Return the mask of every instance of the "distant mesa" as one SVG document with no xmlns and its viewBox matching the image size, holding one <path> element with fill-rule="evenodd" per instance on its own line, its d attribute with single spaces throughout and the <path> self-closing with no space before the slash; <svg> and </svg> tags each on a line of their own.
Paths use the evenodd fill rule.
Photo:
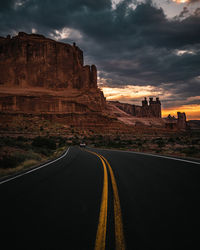
<svg viewBox="0 0 200 250">
<path fill-rule="evenodd" d="M 177 112 L 177 119 L 173 116 L 172 118 L 170 114 L 167 118 L 160 119 L 162 118 L 161 102 L 157 96 L 155 100 L 154 101 L 153 97 L 150 97 L 148 102 L 146 96 L 142 102 L 142 106 L 131 104 L 125 103 L 121 103 L 118 101 L 109 101 L 110 104 L 114 105 L 121 110 L 130 115 L 134 118 L 150 118 L 159 119 L 163 121 L 161 122 L 155 121 L 153 124 L 157 126 L 165 127 L 166 129 L 173 130 L 185 130 L 188 128 L 186 120 L 186 114 L 181 112 Z M 134 122 L 141 124 L 142 124 L 142 120 L 137 120 Z M 149 121 L 148 125 L 152 125 L 152 121 Z M 130 118 L 129 121 L 130 123 Z"/>
<path fill-rule="evenodd" d="M 117 101 L 111 101 L 114 105 L 125 112 L 133 116 L 140 117 L 162 118 L 161 117 L 161 103 L 158 97 L 154 101 L 153 98 L 149 98 L 149 104 L 148 102 L 146 96 L 142 102 L 142 106 L 128 104 L 126 103 L 121 103 Z"/>
</svg>

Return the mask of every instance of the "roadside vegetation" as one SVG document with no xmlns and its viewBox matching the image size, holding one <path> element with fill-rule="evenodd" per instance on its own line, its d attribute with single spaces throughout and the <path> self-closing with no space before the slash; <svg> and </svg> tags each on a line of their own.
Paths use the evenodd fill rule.
<svg viewBox="0 0 200 250">
<path fill-rule="evenodd" d="M 200 131 L 194 131 L 190 132 L 185 132 L 177 134 L 172 134 L 168 135 L 166 134 L 162 136 L 150 135 L 146 136 L 141 135 L 133 136 L 120 135 L 116 136 L 101 136 L 83 137 L 83 141 L 88 145 L 101 148 L 107 148 L 114 149 L 127 150 L 139 152 L 153 153 L 158 154 L 175 156 L 191 158 L 200 158 Z"/>
<path fill-rule="evenodd" d="M 12 137 L 7 136 L 5 137 L 0 137 L 0 177 L 11 174 L 23 169 L 33 167 L 31 166 L 37 165 L 50 159 L 55 158 L 62 154 L 62 153 L 67 146 L 65 140 L 61 137 L 44 137 L 38 136 L 32 139 L 23 137 L 24 136 Z"/>
<path fill-rule="evenodd" d="M 142 152 L 181 157 L 192 158 L 196 158 L 200 159 L 200 131 L 185 132 L 177 134 L 177 133 L 166 134 L 161 136 L 153 135 L 143 136 L 145 135 L 128 135 L 124 134 L 112 135 L 103 135 L 95 134 L 79 133 L 76 131 L 72 131 L 74 132 L 64 136 L 55 136 L 43 135 L 32 138 L 21 136 L 16 137 L 4 136 L 0 137 L 0 177 L 11 174 L 16 172 L 42 163 L 48 160 L 53 159 L 61 155 L 65 149 L 69 146 L 79 145 L 83 141 L 87 146 L 92 147 L 112 149 L 127 150 L 139 152 Z"/>
</svg>

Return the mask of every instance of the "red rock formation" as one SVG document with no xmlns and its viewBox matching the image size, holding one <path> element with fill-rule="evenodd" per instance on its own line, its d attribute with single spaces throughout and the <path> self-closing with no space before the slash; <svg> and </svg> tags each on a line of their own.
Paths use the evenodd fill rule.
<svg viewBox="0 0 200 250">
<path fill-rule="evenodd" d="M 135 116 L 135 105 L 133 105 L 126 103 L 121 103 L 118 101 L 110 101 L 111 104 L 113 104 L 120 109 L 126 113 L 131 115 L 134 116 Z"/>
<path fill-rule="evenodd" d="M 0 70 L 1 74 L 0 83 L 0 111 L 5 112 L 34 113 L 73 113 L 100 112 L 105 109 L 106 103 L 103 93 L 97 87 L 97 70 L 95 65 L 90 66 L 88 65 L 84 66 L 83 53 L 74 43 L 73 46 L 46 38 L 41 35 L 20 33 L 11 39 L 9 35 L 7 38 L 0 38 Z"/>
<path fill-rule="evenodd" d="M 1 85 L 7 86 L 26 87 L 34 86 L 35 87 L 42 87 L 54 89 L 60 89 L 69 87 L 78 89 L 85 88 L 97 88 L 96 66 L 83 66 L 83 52 L 74 44 L 73 46 L 48 39 L 41 35 L 33 34 L 29 35 L 20 31 L 17 37 L 0 38 L 0 61 Z"/>
<path fill-rule="evenodd" d="M 186 125 L 187 127 L 186 120 L 186 116 L 185 112 L 177 112 L 177 118 L 178 116 L 177 124 L 177 128 L 180 130 L 186 130 Z"/>
<path fill-rule="evenodd" d="M 173 115 L 173 118 L 169 113 L 168 117 L 163 119 L 165 122 L 165 127 L 169 129 L 177 130 L 181 130 L 185 131 L 186 129 L 190 128 L 189 124 L 187 124 L 186 117 L 186 116 L 185 112 L 177 112 L 177 117 L 176 119 Z"/>
<path fill-rule="evenodd" d="M 90 129 L 102 132 L 106 131 L 111 132 L 125 132 L 132 133 L 137 121 L 132 121 L 131 117 L 161 117 L 161 105 L 158 99 L 156 101 L 150 100 L 149 106 L 146 100 L 142 101 L 142 106 L 133 105 L 116 102 L 115 110 L 107 104 L 102 91 L 97 86 L 97 70 L 95 65 L 84 65 L 83 53 L 75 44 L 71 45 L 54 41 L 41 35 L 21 33 L 14 37 L 7 36 L 7 38 L 0 37 L 0 121 L 0 130 L 11 125 L 12 130 L 16 120 L 29 121 L 30 125 L 34 119 L 39 120 L 47 119 L 54 122 L 58 122 L 70 127 L 74 127 L 84 129 Z M 149 127 L 153 121 L 149 121 Z M 157 124 L 161 127 L 163 125 Z"/>
<path fill-rule="evenodd" d="M 161 103 L 158 97 L 154 102 L 153 98 L 150 98 L 149 102 L 149 106 L 147 101 L 146 98 L 142 101 L 142 106 L 134 105 L 126 103 L 121 103 L 117 101 L 111 101 L 114 105 L 128 114 L 129 114 L 136 117 L 142 117 L 157 118 L 161 118 Z"/>
</svg>

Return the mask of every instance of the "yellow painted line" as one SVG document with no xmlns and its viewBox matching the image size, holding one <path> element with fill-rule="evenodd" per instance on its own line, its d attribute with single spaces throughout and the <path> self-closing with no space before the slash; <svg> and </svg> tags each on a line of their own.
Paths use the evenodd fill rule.
<svg viewBox="0 0 200 250">
<path fill-rule="evenodd" d="M 106 158 L 101 155 L 91 151 L 87 150 L 86 151 L 95 155 L 100 159 L 103 165 L 104 171 L 104 178 L 102 196 L 101 205 L 100 209 L 99 220 L 96 237 L 95 246 L 95 250 L 105 250 L 106 242 L 107 219 L 108 197 L 108 175 L 106 165 L 107 164 L 109 172 L 110 173 L 113 192 L 114 200 L 114 211 L 115 233 L 115 249 L 118 250 L 124 250 L 126 249 L 125 245 L 125 241 L 123 229 L 122 215 L 121 210 L 120 203 L 117 186 L 114 174 L 110 165 Z"/>
<path fill-rule="evenodd" d="M 123 229 L 123 225 L 121 209 L 117 186 L 114 174 L 112 169 L 109 163 L 106 159 L 105 157 L 101 156 L 106 163 L 108 167 L 110 173 L 112 185 L 114 197 L 114 209 L 115 227 L 115 240 L 116 244 L 115 249 L 118 250 L 124 250 L 126 249 L 125 245 L 125 241 Z"/>
<path fill-rule="evenodd" d="M 97 156 L 101 161 L 103 165 L 104 173 L 103 189 L 102 194 L 101 204 L 100 208 L 99 221 L 96 236 L 95 246 L 95 250 L 105 250 L 106 240 L 107 219 L 108 198 L 108 175 L 106 165 L 103 159 L 97 153 L 87 150 L 86 151 L 91 153 Z"/>
</svg>

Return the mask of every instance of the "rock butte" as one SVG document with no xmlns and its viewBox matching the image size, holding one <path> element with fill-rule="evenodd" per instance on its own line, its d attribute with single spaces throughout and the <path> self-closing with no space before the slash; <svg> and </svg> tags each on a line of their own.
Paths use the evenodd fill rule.
<svg viewBox="0 0 200 250">
<path fill-rule="evenodd" d="M 154 125 L 164 128 L 165 123 L 161 116 L 161 104 L 158 98 L 156 101 L 150 100 L 150 106 L 145 99 L 141 107 L 136 105 L 124 104 L 117 102 L 107 102 L 102 92 L 97 86 L 97 70 L 95 65 L 84 65 L 83 52 L 75 44 L 71 45 L 55 41 L 38 34 L 28 34 L 20 32 L 16 37 L 0 37 L 0 70 L 1 74 L 0 81 L 0 112 L 1 124 L 8 124 L 18 117 L 39 117 L 39 119 L 47 119 L 67 125 L 88 129 L 95 129 L 115 131 L 130 131 L 130 128 L 139 124 L 150 126 Z M 147 117 L 142 119 L 140 117 Z"/>
<path fill-rule="evenodd" d="M 15 37 L 11 38 L 0 38 L 0 65 L 1 77 L 0 79 L 1 93 L 6 92 L 10 93 L 10 98 L 5 95 L 6 99 L 1 102 L 1 111 L 37 112 L 56 112 L 60 113 L 71 112 L 82 112 L 87 110 L 101 111 L 105 106 L 105 99 L 102 92 L 97 87 L 97 70 L 95 65 L 83 65 L 83 53 L 75 44 L 72 46 L 68 44 L 61 43 L 48 39 L 41 35 L 29 34 L 21 32 Z"/>
</svg>

